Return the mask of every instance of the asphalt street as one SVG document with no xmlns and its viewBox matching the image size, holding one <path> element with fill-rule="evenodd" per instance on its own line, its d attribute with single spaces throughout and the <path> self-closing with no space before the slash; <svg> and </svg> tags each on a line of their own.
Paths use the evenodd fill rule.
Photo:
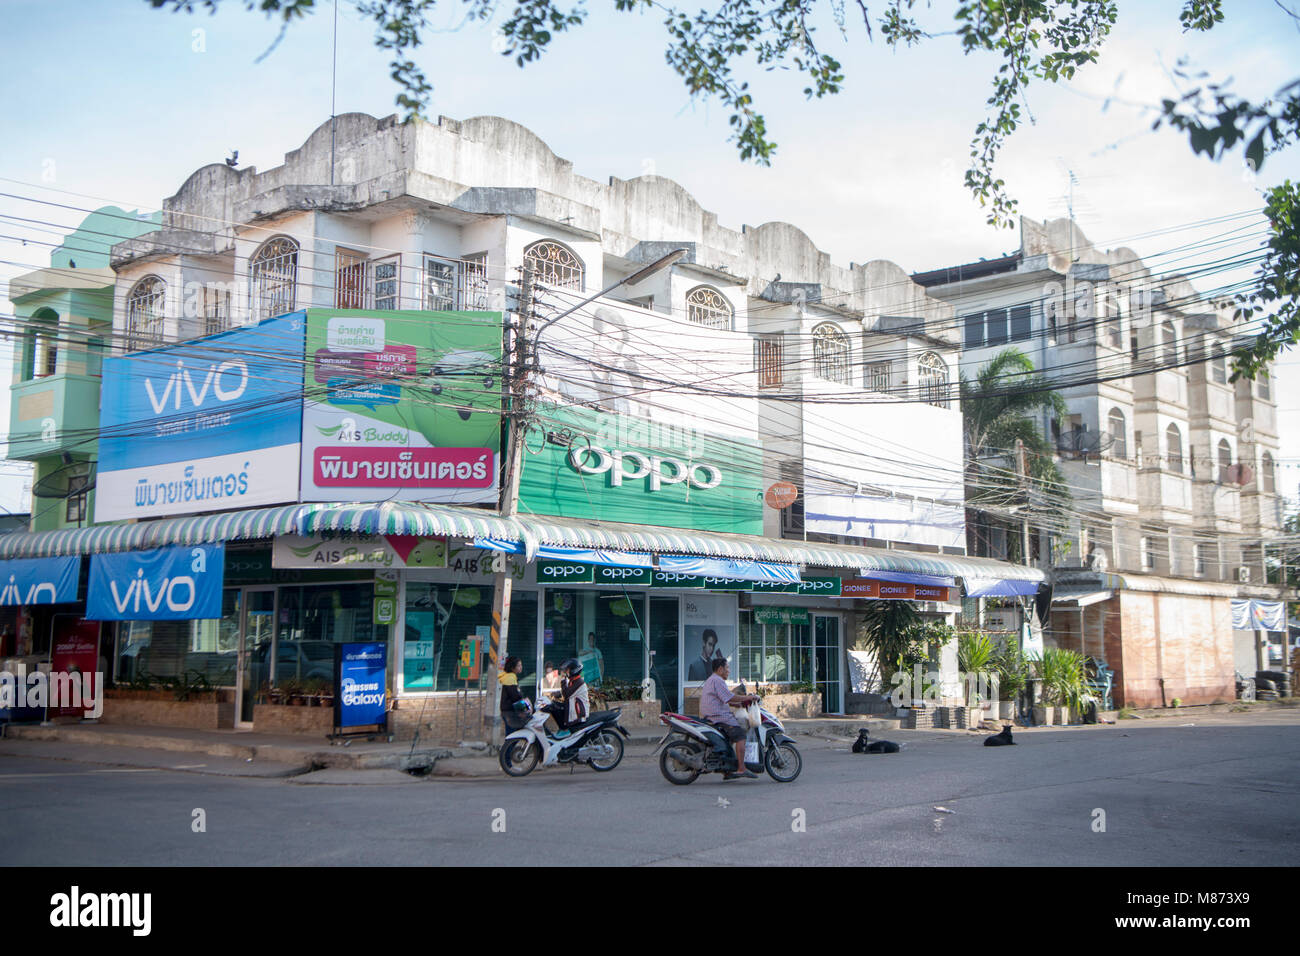
<svg viewBox="0 0 1300 956">
<path fill-rule="evenodd" d="M 853 756 L 848 741 L 800 739 L 805 767 L 799 780 L 785 786 L 768 779 L 725 782 L 710 774 L 683 788 L 666 783 L 646 746 L 635 747 L 614 772 L 546 770 L 518 780 L 500 774 L 470 779 L 416 778 L 394 771 L 328 771 L 287 778 L 235 776 L 239 768 L 183 754 L 158 755 L 162 768 L 117 765 L 111 752 L 86 758 L 52 743 L 38 746 L 0 740 L 0 858 L 7 865 L 710 865 L 1276 865 L 1288 863 L 1300 836 L 1300 710 L 1279 710 L 1256 714 L 1132 720 L 1105 726 L 1019 731 L 1014 748 L 984 748 L 981 734 L 908 732 L 890 734 L 907 745 L 896 755 Z M 193 831 L 199 808 L 206 830 Z"/>
</svg>

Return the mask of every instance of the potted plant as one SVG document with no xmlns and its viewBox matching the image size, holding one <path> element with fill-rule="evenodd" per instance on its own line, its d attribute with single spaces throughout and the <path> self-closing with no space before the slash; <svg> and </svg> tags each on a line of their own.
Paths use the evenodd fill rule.
<svg viewBox="0 0 1300 956">
<path fill-rule="evenodd" d="M 1042 681 L 1043 697 L 1043 723 L 1050 724 L 1055 721 L 1063 724 L 1071 722 L 1071 717 L 1076 715 L 1082 710 L 1087 693 L 1083 655 L 1075 651 L 1058 648 L 1047 648 L 1036 663 L 1038 674 Z M 1040 707 L 1035 705 L 1035 718 L 1037 723 Z"/>
<path fill-rule="evenodd" d="M 1018 647 L 1009 646 L 993 661 L 998 681 L 998 718 L 1003 719 L 1016 719 L 1018 699 L 1029 678 L 1029 664 Z"/>
</svg>

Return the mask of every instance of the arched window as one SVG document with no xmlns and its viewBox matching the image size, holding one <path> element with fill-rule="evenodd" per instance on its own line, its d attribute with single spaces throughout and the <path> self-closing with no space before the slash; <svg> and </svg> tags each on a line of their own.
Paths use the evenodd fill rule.
<svg viewBox="0 0 1300 956">
<path fill-rule="evenodd" d="M 1122 410 L 1113 407 L 1108 416 L 1108 428 L 1112 438 L 1111 453 L 1114 457 L 1123 459 L 1127 458 L 1127 441 L 1126 420 Z"/>
<path fill-rule="evenodd" d="M 1210 362 L 1211 368 L 1212 380 L 1217 383 L 1226 384 L 1227 380 L 1227 363 L 1225 354 L 1222 346 L 1216 344 L 1213 349 L 1213 355 Z"/>
<path fill-rule="evenodd" d="M 686 300 L 688 321 L 696 324 L 717 329 L 731 329 L 734 311 L 728 300 L 716 289 L 709 286 L 699 286 L 689 292 Z"/>
<path fill-rule="evenodd" d="M 843 384 L 850 384 L 850 345 L 848 337 L 834 324 L 827 322 L 813 328 L 814 363 L 815 375 L 819 378 Z"/>
<path fill-rule="evenodd" d="M 1166 429 L 1167 460 L 1169 469 L 1178 473 L 1183 473 L 1183 459 L 1181 433 L 1176 424 L 1170 424 Z"/>
<path fill-rule="evenodd" d="M 948 367 L 938 353 L 928 352 L 922 355 L 918 361 L 918 383 L 920 387 L 921 399 L 928 404 L 944 408 L 948 407 Z"/>
<path fill-rule="evenodd" d="M 1161 327 L 1162 332 L 1163 358 L 1165 365 L 1174 366 L 1178 364 L 1177 336 L 1173 323 L 1165 320 Z"/>
<path fill-rule="evenodd" d="M 249 266 L 250 284 L 250 308 L 252 320 L 257 321 L 294 311 L 296 303 L 296 276 L 299 245 L 289 237 L 279 236 L 265 242 L 251 258 Z"/>
<path fill-rule="evenodd" d="M 565 245 L 551 240 L 542 240 L 527 246 L 523 253 L 524 264 L 532 267 L 536 280 L 551 287 L 566 288 L 582 291 L 584 287 L 585 268 L 581 259 Z"/>
<path fill-rule="evenodd" d="M 1271 387 L 1269 371 L 1265 368 L 1260 370 L 1257 377 L 1257 394 L 1259 399 L 1267 401 L 1271 400 Z"/>
<path fill-rule="evenodd" d="M 128 293 L 126 301 L 126 327 L 127 349 L 131 351 L 149 348 L 161 343 L 163 339 L 166 283 L 157 275 L 150 275 L 139 280 Z"/>
<path fill-rule="evenodd" d="M 57 374 L 58 354 L 59 316 L 52 309 L 44 308 L 33 313 L 31 320 L 31 331 L 26 340 L 23 357 L 23 364 L 20 374 L 20 381 Z"/>
<path fill-rule="evenodd" d="M 1229 470 L 1232 464 L 1232 453 L 1230 443 L 1225 439 L 1220 439 L 1217 446 L 1217 452 L 1219 471 L 1219 481 L 1225 484 L 1229 479 Z"/>
<path fill-rule="evenodd" d="M 1261 488 L 1264 493 L 1271 494 L 1275 492 L 1275 481 L 1274 460 L 1272 456 L 1269 452 L 1265 451 L 1262 456 L 1261 467 Z"/>
</svg>

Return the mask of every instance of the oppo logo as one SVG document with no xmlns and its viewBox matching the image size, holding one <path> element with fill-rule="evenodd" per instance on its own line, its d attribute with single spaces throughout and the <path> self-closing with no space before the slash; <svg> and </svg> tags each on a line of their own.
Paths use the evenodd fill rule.
<svg viewBox="0 0 1300 956">
<path fill-rule="evenodd" d="M 656 572 L 655 580 L 669 583 L 682 582 L 692 582 L 696 580 L 696 576 L 669 572 Z"/>
<path fill-rule="evenodd" d="M 45 603 L 55 604 L 57 593 L 56 586 L 50 582 L 40 582 L 32 584 L 27 590 L 25 599 L 15 579 L 15 575 L 11 574 L 8 582 L 0 592 L 0 605 L 6 606 L 13 605 L 32 605 L 40 603 L 40 596 L 44 593 L 48 593 L 48 599 Z"/>
<path fill-rule="evenodd" d="M 585 576 L 587 569 L 583 567 L 570 565 L 559 565 L 557 566 L 543 566 L 539 570 L 543 577 L 556 578 L 566 578 L 572 576 Z"/>
<path fill-rule="evenodd" d="M 209 365 L 206 372 L 198 381 L 181 359 L 175 363 L 178 369 L 168 377 L 160 395 L 155 388 L 153 379 L 146 379 L 144 385 L 155 414 L 159 414 L 170 405 L 175 410 L 180 410 L 186 395 L 193 407 L 201 407 L 210 390 L 217 402 L 227 402 L 239 398 L 247 387 L 249 375 L 247 365 L 240 359 Z"/>
<path fill-rule="evenodd" d="M 644 455 L 640 453 L 616 449 L 611 451 L 599 446 L 572 447 L 568 455 L 568 462 L 573 469 L 581 474 L 609 474 L 612 487 L 621 487 L 625 479 L 636 480 L 648 478 L 648 491 L 660 491 L 664 485 L 687 483 L 689 487 L 704 489 L 714 488 L 721 484 L 722 476 L 720 469 L 707 463 L 688 463 L 677 458 Z"/>
<path fill-rule="evenodd" d="M 809 591 L 814 592 L 828 590 L 834 590 L 834 581 L 803 581 L 798 584 L 801 591 Z"/>
<path fill-rule="evenodd" d="M 608 567 L 599 569 L 600 577 L 604 579 L 617 580 L 621 580 L 629 578 L 639 578 L 643 576 L 645 572 L 640 569 L 626 568 L 611 568 Z"/>
<path fill-rule="evenodd" d="M 124 595 L 119 592 L 118 581 L 109 581 L 112 597 L 118 613 L 123 613 L 129 608 L 138 613 L 141 609 L 141 604 L 151 612 L 156 612 L 165 601 L 168 610 L 174 612 L 186 612 L 193 606 L 197 592 L 196 582 L 189 575 L 162 579 L 155 592 L 145 577 L 143 569 L 139 569 L 135 578 L 128 585 Z"/>
</svg>

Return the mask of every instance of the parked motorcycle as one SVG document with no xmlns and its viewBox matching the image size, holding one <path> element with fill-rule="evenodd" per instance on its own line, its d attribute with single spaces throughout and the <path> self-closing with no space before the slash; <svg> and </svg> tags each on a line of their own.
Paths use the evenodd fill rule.
<svg viewBox="0 0 1300 956">
<path fill-rule="evenodd" d="M 549 714 L 541 710 L 534 712 L 523 727 L 509 734 L 499 750 L 499 762 L 502 769 L 510 776 L 525 776 L 539 766 L 585 763 L 594 770 L 604 772 L 612 770 L 620 764 L 624 754 L 623 738 L 631 736 L 619 723 L 620 709 L 593 712 L 580 724 L 571 728 L 568 736 L 558 738 L 550 734 L 545 727 Z"/>
<path fill-rule="evenodd" d="M 686 785 L 691 783 L 702 773 L 738 771 L 734 747 L 715 726 L 698 718 L 676 713 L 663 713 L 660 720 L 670 729 L 655 749 L 662 749 L 659 762 L 662 775 L 673 785 Z M 784 783 L 793 782 L 802 770 L 802 758 L 794 742 L 784 731 L 784 726 L 774 714 L 760 708 L 761 720 L 756 728 L 759 762 L 747 767 L 754 771 L 765 770 L 772 779 Z"/>
</svg>

